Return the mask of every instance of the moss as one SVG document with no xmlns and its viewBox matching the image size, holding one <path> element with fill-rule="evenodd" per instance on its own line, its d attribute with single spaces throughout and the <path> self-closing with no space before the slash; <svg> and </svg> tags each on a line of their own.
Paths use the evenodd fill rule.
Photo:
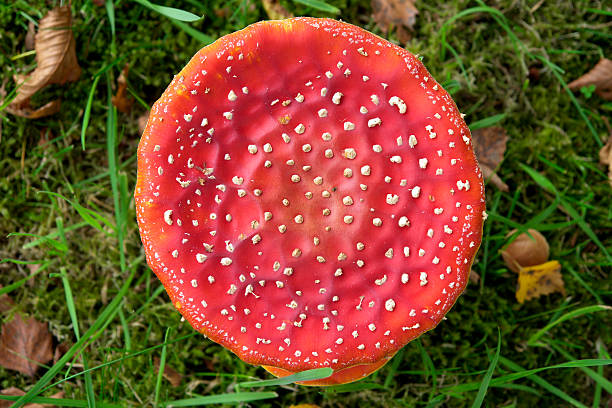
<svg viewBox="0 0 612 408">
<path fill-rule="evenodd" d="M 487 4 L 503 13 L 521 45 L 502 29 L 490 13 L 477 13 L 446 23 L 460 12 L 479 5 L 472 1 L 457 0 L 433 2 L 416 1 L 420 13 L 406 49 L 421 55 L 432 74 L 453 89 L 453 97 L 471 122 L 501 113 L 507 114 L 501 123 L 511 137 L 499 174 L 510 186 L 509 194 L 488 187 L 487 196 L 491 217 L 485 230 L 486 241 L 474 267 L 485 284 L 470 285 L 444 323 L 421 339 L 436 372 L 429 372 L 416 341 L 407 346 L 398 365 L 389 364 L 364 383 L 381 386 L 390 375 L 389 389 L 359 389 L 345 393 L 294 386 L 277 389 L 280 398 L 256 404 L 273 407 L 308 402 L 330 407 L 373 405 L 391 407 L 424 405 L 458 407 L 471 405 L 475 392 L 446 395 L 441 388 L 480 381 L 489 364 L 488 354 L 496 345 L 498 327 L 502 336 L 501 355 L 528 369 L 567 361 L 553 350 L 526 346 L 525 342 L 533 333 L 567 310 L 596 303 L 592 291 L 609 304 L 612 291 L 607 258 L 561 206 L 530 227 L 543 229 L 551 245 L 551 257 L 577 273 L 590 290 L 564 271 L 568 300 L 557 294 L 518 306 L 514 298 L 516 276 L 506 270 L 498 253 L 511 226 L 495 214 L 525 225 L 555 201 L 518 166 L 523 163 L 542 173 L 556 186 L 565 202 L 572 204 L 607 248 L 612 248 L 612 218 L 609 208 L 610 187 L 596 159 L 599 145 L 551 69 L 521 50 L 545 56 L 564 70 L 560 75 L 567 82 L 587 71 L 609 47 L 604 15 L 589 10 L 604 9 L 604 2 L 544 2 L 534 11 L 531 3 L 498 0 Z M 203 44 L 160 15 L 133 2 L 115 1 L 116 53 L 105 7 L 73 0 L 74 29 L 82 75 L 77 83 L 51 87 L 35 97 L 36 104 L 61 96 L 63 110 L 55 116 L 32 121 L 1 113 L 0 177 L 0 237 L 15 231 L 43 235 L 58 233 L 58 217 L 64 226 L 68 250 L 60 253 L 47 244 L 24 248 L 33 238 L 9 237 L 0 245 L 0 258 L 48 262 L 47 270 L 11 293 L 19 311 L 49 322 L 55 340 L 75 342 L 61 282 L 47 273 L 67 268 L 82 332 L 91 326 L 126 278 L 120 267 L 120 250 L 125 253 L 128 266 L 136 268 L 136 282 L 122 301 L 123 324 L 117 315 L 84 351 L 91 367 L 161 344 L 168 327 L 171 340 L 194 333 L 178 316 L 164 293 L 151 298 L 159 283 L 145 266 L 131 202 L 128 209 L 124 248 L 119 248 L 111 227 L 100 231 L 88 225 L 77 226 L 84 221 L 71 205 L 41 191 L 53 191 L 78 202 L 115 224 L 115 215 L 106 148 L 107 78 L 103 75 L 96 89 L 86 138 L 87 150 L 81 151 L 80 136 L 83 110 L 96 73 L 106 67 L 112 87 L 124 63 L 130 63 L 129 88 L 149 105 L 161 94 L 173 76 Z M 195 334 L 168 346 L 168 364 L 185 374 L 181 385 L 174 389 L 164 382 L 160 401 L 189 397 L 192 393 L 208 395 L 231 392 L 236 383 L 248 377 L 266 377 L 264 370 L 244 364 L 219 346 Z M 92 371 L 96 398 L 126 406 L 152 406 L 157 378 L 152 357 L 161 355 L 158 347 L 142 354 Z M 11 75 L 33 67 L 34 56 L 14 60 L 10 58 L 23 52 L 27 15 L 36 20 L 48 9 L 47 1 L 22 1 L 0 8 L 0 67 L 8 92 L 12 89 Z M 205 17 L 191 26 L 214 38 L 266 17 L 260 4 L 252 1 L 202 1 L 167 2 Z M 577 358 L 597 358 L 596 344 L 612 344 L 610 313 L 597 313 L 566 322 L 552 329 L 550 336 L 559 346 Z M 565 403 L 527 379 L 516 382 L 538 392 L 497 387 L 486 396 L 488 406 L 558 406 Z M 136 103 L 131 113 L 118 115 L 119 141 L 118 160 L 132 190 L 135 182 L 135 151 L 138 141 L 137 119 L 146 110 Z M 595 394 L 593 382 L 579 369 L 545 371 L 539 375 L 577 400 L 590 405 Z M 339 17 L 382 34 L 372 21 L 370 3 L 366 0 L 329 1 L 343 11 Z M 576 94 L 600 139 L 607 133 L 602 99 Z M 0 282 L 5 286 L 29 275 L 33 270 L 24 264 L 1 263 Z M 0 368 L 0 388 L 16 386 L 27 390 L 35 380 Z M 59 385 L 69 399 L 86 399 L 82 376 Z M 294 2 L 281 3 L 295 14 L 325 15 Z M 458 55 L 449 52 L 441 59 L 441 31 L 448 24 L 446 40 Z M 495 376 L 510 370 L 500 365 Z M 612 375 L 606 366 L 603 377 Z"/>
</svg>

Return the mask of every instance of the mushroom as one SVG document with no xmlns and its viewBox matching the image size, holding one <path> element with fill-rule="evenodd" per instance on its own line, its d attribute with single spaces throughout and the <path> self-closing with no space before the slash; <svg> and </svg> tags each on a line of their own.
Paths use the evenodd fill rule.
<svg viewBox="0 0 612 408">
<path fill-rule="evenodd" d="M 196 330 L 235 353 L 246 362 L 262 366 L 275 375 L 283 376 L 309 369 L 331 366 L 335 374 L 308 385 L 329 385 L 355 381 L 382 367 L 401 347 L 438 324 L 464 290 L 472 262 L 480 243 L 485 206 L 483 180 L 473 152 L 469 130 L 449 94 L 433 79 L 420 61 L 412 54 L 360 28 L 330 19 L 294 18 L 281 21 L 260 22 L 222 38 L 199 51 L 173 81 L 153 107 L 138 149 L 138 175 L 135 197 L 140 232 L 148 263 L 163 283 L 174 305 Z"/>
</svg>

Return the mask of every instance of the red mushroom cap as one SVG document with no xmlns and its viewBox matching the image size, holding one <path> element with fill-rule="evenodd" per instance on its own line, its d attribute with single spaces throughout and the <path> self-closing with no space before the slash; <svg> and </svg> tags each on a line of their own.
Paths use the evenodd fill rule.
<svg viewBox="0 0 612 408">
<path fill-rule="evenodd" d="M 469 130 L 448 93 L 432 78 L 420 61 L 407 51 L 357 27 L 329 19 L 299 18 L 258 23 L 222 38 L 199 51 L 173 81 L 153 107 L 138 150 L 138 179 L 135 194 L 139 226 L 149 265 L 163 283 L 174 304 L 195 329 L 234 352 L 246 362 L 261 365 L 278 376 L 313 368 L 332 367 L 336 374 L 315 384 L 352 382 L 379 368 L 407 343 L 438 324 L 465 288 L 472 261 L 481 241 L 484 206 L 484 185 L 472 148 Z"/>
</svg>

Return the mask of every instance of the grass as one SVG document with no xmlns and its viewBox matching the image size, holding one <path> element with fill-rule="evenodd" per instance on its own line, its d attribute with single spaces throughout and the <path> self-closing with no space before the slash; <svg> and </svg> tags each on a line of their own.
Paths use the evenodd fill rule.
<svg viewBox="0 0 612 408">
<path fill-rule="evenodd" d="M 34 379 L 0 367 L 0 389 L 16 386 L 27 392 L 16 404 L 49 402 L 48 397 L 60 390 L 66 394 L 55 405 L 89 407 L 233 405 L 279 407 L 311 402 L 324 407 L 364 406 L 399 407 L 518 407 L 547 406 L 605 407 L 611 397 L 612 291 L 612 230 L 611 189 L 597 155 L 609 131 L 606 124 L 612 105 L 590 92 L 570 92 L 566 84 L 591 68 L 601 57 L 609 55 L 611 9 L 603 1 L 489 2 L 463 0 L 416 2 L 419 14 L 407 49 L 422 56 L 428 69 L 452 94 L 472 129 L 494 125 L 504 127 L 510 137 L 505 158 L 497 173 L 511 187 L 508 193 L 487 186 L 488 221 L 474 269 L 482 276 L 479 285 L 470 285 L 441 326 L 404 347 L 382 370 L 357 383 L 328 388 L 306 387 L 271 379 L 263 369 L 244 364 L 228 352 L 194 332 L 176 313 L 159 282 L 146 265 L 137 230 L 132 192 L 135 184 L 138 117 L 154 102 L 175 74 L 203 44 L 266 17 L 259 0 L 106 1 L 103 6 L 76 0 L 72 4 L 78 60 L 84 72 L 77 83 L 49 87 L 34 97 L 35 106 L 61 96 L 62 113 L 34 121 L 5 114 L 6 101 L 0 105 L 0 285 L 17 302 L 11 313 L 0 315 L 4 323 L 17 311 L 48 323 L 56 343 L 67 343 L 68 351 L 51 367 L 42 367 Z M 516 275 L 506 269 L 499 254 L 510 230 L 540 229 L 551 244 L 551 258 L 561 261 L 567 296 L 556 294 L 518 305 L 514 297 Z M 0 85 L 4 79 L 7 98 L 15 94 L 11 75 L 33 69 L 34 57 L 24 46 L 28 22 L 37 22 L 48 8 L 47 2 L 18 0 L 0 4 Z M 337 17 L 385 36 L 375 24 L 369 0 L 280 1 L 293 14 Z M 111 102 L 116 80 L 125 63 L 131 63 L 127 89 L 137 101 L 129 115 L 117 111 Z M 184 375 L 180 385 L 174 388 L 155 369 L 154 358 Z M 396 42 L 394 31 L 385 37 Z"/>
</svg>

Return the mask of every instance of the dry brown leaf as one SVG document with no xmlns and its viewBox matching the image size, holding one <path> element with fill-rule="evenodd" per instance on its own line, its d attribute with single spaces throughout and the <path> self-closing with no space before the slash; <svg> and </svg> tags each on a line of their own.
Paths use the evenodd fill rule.
<svg viewBox="0 0 612 408">
<path fill-rule="evenodd" d="M 506 148 L 508 137 L 505 131 L 502 127 L 497 127 L 488 127 L 476 130 L 472 132 L 472 139 L 474 150 L 478 160 L 479 165 L 483 173 L 484 178 L 488 180 L 502 191 L 509 191 L 508 185 L 501 180 L 495 171 L 503 159 Z"/>
<path fill-rule="evenodd" d="M 72 345 L 67 342 L 62 342 L 56 346 L 53 356 L 53 361 L 54 365 L 70 348 L 71 346 Z"/>
<path fill-rule="evenodd" d="M 0 395 L 11 396 L 20 396 L 25 395 L 25 392 L 15 387 L 11 387 L 6 389 L 0 390 Z M 0 408 L 9 408 L 13 403 L 12 401 L 2 400 L 0 400 Z"/>
<path fill-rule="evenodd" d="M 14 301 L 6 294 L 2 294 L 4 295 L 0 295 L 0 313 L 3 313 L 8 311 L 12 309 L 14 305 Z M 0 290 L 3 287 L 0 283 Z"/>
<path fill-rule="evenodd" d="M 517 301 L 522 304 L 526 301 L 545 295 L 557 292 L 565 294 L 564 283 L 561 273 L 561 264 L 557 261 L 553 260 L 545 263 L 520 269 L 516 294 Z"/>
<path fill-rule="evenodd" d="M 114 106 L 116 106 L 119 111 L 125 113 L 129 113 L 134 101 L 132 97 L 128 96 L 127 91 L 127 78 L 129 71 L 129 64 L 126 64 L 122 70 L 117 80 L 117 90 L 115 94 L 111 99 Z"/>
<path fill-rule="evenodd" d="M 19 75 L 14 76 L 18 86 L 16 97 L 6 109 L 10 113 L 31 118 L 44 116 L 57 112 L 59 100 L 56 104 L 41 110 L 29 110 L 30 99 L 37 91 L 49 84 L 63 84 L 70 81 L 75 81 L 79 78 L 81 70 L 76 59 L 75 42 L 71 26 L 72 20 L 70 7 L 66 5 L 52 9 L 40 20 L 38 31 L 35 36 L 36 61 L 37 65 L 36 69 L 27 76 Z"/>
<path fill-rule="evenodd" d="M 25 395 L 25 392 L 18 388 L 14 387 L 9 387 L 11 388 L 4 389 L 0 391 L 0 395 L 13 396 L 21 396 Z M 24 408 L 51 408 L 56 407 L 56 405 L 50 404 L 45 404 L 31 403 L 24 405 Z M 0 400 L 0 408 L 8 408 L 12 405 L 13 401 Z M 49 397 L 51 398 L 55 398 L 59 399 L 64 397 L 64 391 L 59 392 Z"/>
<path fill-rule="evenodd" d="M 612 60 L 603 57 L 590 71 L 568 84 L 569 88 L 573 90 L 576 90 L 586 86 L 595 85 L 596 93 L 606 100 L 612 100 Z"/>
<path fill-rule="evenodd" d="M 414 4 L 414 0 L 371 0 L 371 5 L 374 12 L 373 18 L 383 32 L 387 33 L 392 26 L 396 28 L 399 41 L 403 43 L 407 42 L 410 38 L 410 34 L 408 30 L 412 30 L 415 23 L 418 11 Z"/>
<path fill-rule="evenodd" d="M 517 238 L 508 245 L 503 248 L 500 252 L 508 268 L 518 273 L 522 267 L 527 267 L 541 264 L 547 262 L 549 255 L 549 245 L 545 237 L 539 231 L 532 229 L 528 229 L 530 236 L 525 233 L 520 234 Z M 517 230 L 512 230 L 506 235 L 508 237 L 516 233 Z"/>
<path fill-rule="evenodd" d="M 612 134 L 608 139 L 606 144 L 601 149 L 599 153 L 599 157 L 600 163 L 608 166 L 608 172 L 609 182 L 612 187 Z"/>
<path fill-rule="evenodd" d="M 25 39 L 25 46 L 26 50 L 33 50 L 35 46 L 35 39 L 36 27 L 33 21 L 28 22 L 28 28 Z"/>
<path fill-rule="evenodd" d="M 44 364 L 50 361 L 53 357 L 52 348 L 52 337 L 48 330 L 48 324 L 39 322 L 34 317 L 24 320 L 18 313 L 11 322 L 5 323 L 2 327 L 2 332 L 0 336 L 0 365 L 8 369 L 15 370 L 20 372 L 29 376 L 33 376 L 39 367 L 37 363 Z"/>
<path fill-rule="evenodd" d="M 178 387 L 180 384 L 182 379 L 182 375 L 173 368 L 166 363 L 164 367 L 163 377 L 168 380 L 173 387 Z M 157 372 L 159 372 L 160 363 L 160 359 L 158 357 L 154 357 L 154 365 Z"/>
<path fill-rule="evenodd" d="M 474 284 L 478 284 L 480 280 L 480 275 L 472 269 L 470 271 L 469 278 L 470 282 Z"/>
<path fill-rule="evenodd" d="M 265 11 L 269 18 L 273 20 L 277 20 L 291 18 L 295 16 L 287 10 L 280 4 L 279 0 L 262 0 L 262 4 Z"/>
<path fill-rule="evenodd" d="M 30 119 L 37 119 L 43 117 L 52 115 L 59 112 L 61 106 L 61 102 L 58 98 L 58 100 L 54 100 L 36 109 L 31 108 L 29 105 L 17 106 L 19 107 L 10 105 L 6 108 L 7 112 L 17 116 L 24 117 Z"/>
<path fill-rule="evenodd" d="M 139 133 L 141 136 L 146 127 L 148 120 L 150 112 L 151 111 L 147 111 L 147 112 L 140 116 L 139 115 L 138 122 Z"/>
</svg>

